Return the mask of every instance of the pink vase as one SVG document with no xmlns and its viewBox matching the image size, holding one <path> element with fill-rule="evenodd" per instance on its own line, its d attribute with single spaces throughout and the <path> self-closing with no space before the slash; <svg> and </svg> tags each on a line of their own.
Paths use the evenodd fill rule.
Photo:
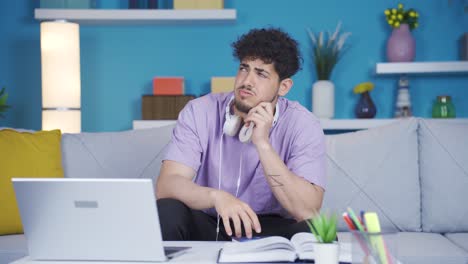
<svg viewBox="0 0 468 264">
<path fill-rule="evenodd" d="M 393 29 L 392 33 L 387 42 L 387 58 L 389 62 L 409 62 L 414 60 L 415 56 L 415 41 L 410 31 L 408 24 L 403 24 L 398 28 Z"/>
</svg>

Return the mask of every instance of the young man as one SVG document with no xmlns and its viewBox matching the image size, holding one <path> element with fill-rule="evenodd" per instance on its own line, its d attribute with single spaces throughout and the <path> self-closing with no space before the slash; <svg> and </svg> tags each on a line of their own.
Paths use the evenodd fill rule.
<svg viewBox="0 0 468 264">
<path fill-rule="evenodd" d="M 318 120 L 306 109 L 299 104 L 283 98 L 294 84 L 291 78 L 299 69 L 301 60 L 297 42 L 286 33 L 278 29 L 253 29 L 233 43 L 234 55 L 240 62 L 233 93 L 211 94 L 190 101 L 180 114 L 157 181 L 158 210 L 164 240 L 231 240 L 231 237 L 280 235 L 288 238 L 297 232 L 308 231 L 305 221 L 321 208 L 325 182 L 325 151 L 324 136 Z M 239 139 L 237 128 L 233 136 L 227 135 L 224 126 L 231 126 L 236 117 L 247 127 L 254 128 L 249 142 L 243 144 Z"/>
</svg>

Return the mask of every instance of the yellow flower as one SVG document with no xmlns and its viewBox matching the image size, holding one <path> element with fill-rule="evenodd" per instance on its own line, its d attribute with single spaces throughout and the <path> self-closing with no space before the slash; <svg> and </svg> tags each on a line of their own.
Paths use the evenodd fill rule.
<svg viewBox="0 0 468 264">
<path fill-rule="evenodd" d="M 359 84 L 354 87 L 353 91 L 355 94 L 359 94 L 373 90 L 374 86 L 375 85 L 371 82 L 364 82 Z"/>
<path fill-rule="evenodd" d="M 409 8 L 405 10 L 405 6 L 404 4 L 400 2 L 401 3 L 396 2 L 398 3 L 396 8 L 390 8 L 384 9 L 385 19 L 385 20 L 391 27 L 392 28 L 399 28 L 401 24 L 408 24 L 412 30 L 416 28 L 415 24 L 417 24 L 418 20 L 419 14 L 415 9 L 411 8 Z"/>
</svg>

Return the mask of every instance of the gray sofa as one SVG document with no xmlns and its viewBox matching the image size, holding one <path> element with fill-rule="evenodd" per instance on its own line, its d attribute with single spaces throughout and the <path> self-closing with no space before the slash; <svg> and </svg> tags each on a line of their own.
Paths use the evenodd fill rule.
<svg viewBox="0 0 468 264">
<path fill-rule="evenodd" d="M 398 254 L 403 263 L 468 263 L 468 197 L 466 193 L 468 186 L 468 124 L 454 120 L 436 120 L 411 118 L 380 127 L 356 132 L 327 136 L 328 185 L 322 209 L 334 211 L 340 214 L 349 206 L 356 210 L 376 211 L 379 215 L 383 231 L 397 231 Z M 170 137 L 173 126 L 119 132 L 97 133 L 64 134 L 62 138 L 62 161 L 66 177 L 81 178 L 94 178 L 98 177 L 115 178 L 150 178 L 154 180 L 158 173 L 164 148 Z M 0 236 L 0 263 L 7 263 L 28 254 L 24 235 Z M 346 241 L 351 239 L 344 222 L 339 222 L 339 240 Z"/>
<path fill-rule="evenodd" d="M 468 123 L 457 120 L 440 120 L 411 118 L 390 125 L 358 132 L 327 136 L 327 158 L 328 186 L 322 207 L 338 212 L 344 212 L 348 206 L 356 210 L 374 211 L 378 213 L 383 231 L 398 231 L 397 242 L 397 253 L 404 263 L 468 263 L 468 205 L 468 195 L 466 191 L 468 187 Z M 350 233 L 338 235 L 342 241 L 350 240 Z M 340 221 L 340 231 L 346 230 L 345 223 Z"/>
</svg>

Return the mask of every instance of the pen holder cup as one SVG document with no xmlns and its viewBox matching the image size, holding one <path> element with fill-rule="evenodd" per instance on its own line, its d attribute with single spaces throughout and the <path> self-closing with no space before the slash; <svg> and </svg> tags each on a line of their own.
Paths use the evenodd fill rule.
<svg viewBox="0 0 468 264">
<path fill-rule="evenodd" d="M 397 264 L 398 255 L 397 246 L 397 232 L 388 232 L 372 233 L 356 231 L 352 231 L 352 241 L 351 245 L 352 263 L 375 264 Z"/>
</svg>

